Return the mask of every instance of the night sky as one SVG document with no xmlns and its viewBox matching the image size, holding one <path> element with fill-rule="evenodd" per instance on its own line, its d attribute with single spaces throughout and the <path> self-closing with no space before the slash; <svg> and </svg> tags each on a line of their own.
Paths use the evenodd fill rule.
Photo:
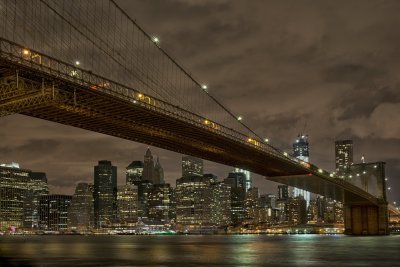
<svg viewBox="0 0 400 267">
<path fill-rule="evenodd" d="M 291 151 L 291 145 L 299 133 L 309 134 L 311 162 L 328 170 L 334 170 L 334 140 L 339 139 L 354 139 L 354 158 L 357 163 L 363 154 L 367 161 L 387 161 L 387 176 L 392 189 L 389 195 L 390 200 L 400 202 L 400 43 L 400 1 L 277 1 L 177 0 L 127 1 L 118 0 L 118 4 L 150 34 L 160 37 L 160 45 L 200 81 L 208 84 L 210 92 L 236 114 L 242 114 L 245 123 L 262 136 L 268 137 L 273 145 L 283 150 Z M 93 182 L 93 167 L 99 160 L 108 159 L 118 166 L 119 184 L 124 184 L 125 167 L 133 160 L 142 160 L 147 146 L 141 144 L 20 115 L 13 115 L 0 118 L 0 162 L 19 162 L 23 168 L 47 172 L 51 193 L 72 194 L 78 181 Z M 180 177 L 180 154 L 151 147 L 152 152 L 159 157 L 164 168 L 166 180 L 175 186 L 175 180 Z M 226 177 L 231 167 L 206 162 L 205 171 L 217 174 L 221 179 Z M 276 185 L 259 176 L 254 176 L 255 185 L 261 188 L 261 192 L 276 193 Z"/>
</svg>

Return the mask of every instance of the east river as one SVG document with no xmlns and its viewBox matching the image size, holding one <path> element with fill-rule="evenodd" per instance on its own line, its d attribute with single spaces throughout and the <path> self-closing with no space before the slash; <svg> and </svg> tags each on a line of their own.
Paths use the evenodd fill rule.
<svg viewBox="0 0 400 267">
<path fill-rule="evenodd" d="M 278 236 L 250 235 L 175 235 L 173 236 L 0 236 L 0 266 L 106 266 L 242 266 L 333 266 L 337 267 L 352 266 L 400 266 L 400 236 L 364 237 L 305 235 L 284 235 Z"/>
</svg>

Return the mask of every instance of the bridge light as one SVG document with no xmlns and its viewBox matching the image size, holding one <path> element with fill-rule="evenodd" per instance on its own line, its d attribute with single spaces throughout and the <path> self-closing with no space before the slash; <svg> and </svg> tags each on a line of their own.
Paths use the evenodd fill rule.
<svg viewBox="0 0 400 267">
<path fill-rule="evenodd" d="M 363 174 L 366 174 L 366 171 L 363 171 Z"/>
<path fill-rule="evenodd" d="M 136 104 L 138 102 L 135 100 L 133 100 L 133 103 Z"/>
<path fill-rule="evenodd" d="M 318 169 L 319 174 L 320 173 L 323 173 L 323 170 L 322 169 Z"/>
<path fill-rule="evenodd" d="M 204 90 L 208 89 L 208 86 L 204 84 L 200 87 Z"/>
<path fill-rule="evenodd" d="M 349 175 L 349 178 L 352 178 L 352 175 Z"/>
<path fill-rule="evenodd" d="M 138 98 L 142 98 L 143 96 L 143 94 L 139 93 L 138 96 Z"/>
<path fill-rule="evenodd" d="M 387 179 L 389 178 L 385 178 L 385 181 L 389 180 Z"/>
<path fill-rule="evenodd" d="M 286 152 L 282 153 L 285 155 L 283 156 L 288 156 L 288 153 Z"/>
<path fill-rule="evenodd" d="M 360 176 L 359 172 L 358 174 L 357 172 L 357 176 Z"/>
<path fill-rule="evenodd" d="M 207 120 L 204 120 L 204 123 L 207 125 L 211 122 Z"/>
<path fill-rule="evenodd" d="M 28 55 L 29 54 L 29 50 L 27 49 L 23 49 L 23 53 L 24 55 Z"/>
<path fill-rule="evenodd" d="M 389 190 L 391 190 L 391 187 L 386 188 Z"/>
<path fill-rule="evenodd" d="M 237 119 L 238 121 L 242 121 L 243 120 L 242 116 L 238 116 Z"/>
<path fill-rule="evenodd" d="M 329 176 L 332 177 L 335 175 L 332 173 L 331 172 Z"/>
<path fill-rule="evenodd" d="M 270 141 L 268 140 L 270 139 L 266 138 L 263 140 L 267 143 Z"/>
<path fill-rule="evenodd" d="M 152 39 L 153 42 L 157 44 L 159 44 L 160 40 L 157 36 L 154 36 Z"/>
<path fill-rule="evenodd" d="M 374 165 L 374 168 L 377 168 L 377 165 Z"/>
<path fill-rule="evenodd" d="M 395 206 L 397 204 L 395 200 L 393 203 Z"/>
<path fill-rule="evenodd" d="M 254 140 L 252 138 L 247 138 L 249 139 L 246 141 L 251 142 Z"/>
<path fill-rule="evenodd" d="M 79 66 L 80 64 L 80 62 L 79 61 L 75 61 L 75 65 Z"/>
</svg>

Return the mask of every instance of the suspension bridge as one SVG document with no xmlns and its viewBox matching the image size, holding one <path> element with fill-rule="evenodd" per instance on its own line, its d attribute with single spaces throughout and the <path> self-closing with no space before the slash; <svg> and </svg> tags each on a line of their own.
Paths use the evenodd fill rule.
<svg viewBox="0 0 400 267">
<path fill-rule="evenodd" d="M 385 181 L 377 181 L 381 189 L 378 197 L 312 164 L 299 160 L 272 146 L 243 123 L 241 119 L 211 95 L 206 88 L 159 46 L 158 39 L 148 34 L 113 1 L 105 0 L 40 0 L 30 1 L 0 0 L 0 117 L 16 113 L 51 121 L 195 156 L 212 161 L 249 170 L 264 176 L 271 180 L 300 188 L 344 202 L 345 206 L 346 231 L 351 234 L 388 234 L 388 212 Z"/>
</svg>

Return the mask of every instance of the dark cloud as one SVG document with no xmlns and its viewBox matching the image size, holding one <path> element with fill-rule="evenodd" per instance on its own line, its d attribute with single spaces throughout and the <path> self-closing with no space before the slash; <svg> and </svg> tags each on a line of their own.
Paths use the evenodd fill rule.
<svg viewBox="0 0 400 267">
<path fill-rule="evenodd" d="M 330 170 L 334 169 L 334 139 L 349 138 L 354 140 L 357 161 L 363 153 L 369 161 L 387 161 L 387 174 L 392 184 L 392 199 L 400 197 L 399 173 L 400 129 L 399 59 L 400 33 L 395 25 L 400 25 L 400 1 L 373 1 L 351 0 L 345 4 L 332 1 L 273 1 L 177 0 L 127 1 L 119 0 L 118 4 L 150 34 L 158 35 L 161 39 L 160 45 L 200 80 L 209 84 L 211 93 L 237 114 L 243 115 L 246 123 L 281 149 L 290 150 L 291 144 L 298 133 L 305 131 L 310 136 L 311 158 L 314 163 Z M 119 168 L 119 181 L 124 182 L 124 168 L 131 160 L 142 159 L 146 146 L 112 137 L 16 115 L 0 119 L 1 154 L 0 161 L 18 161 L 26 167 L 47 172 L 54 191 L 72 193 L 75 183 L 81 180 L 88 181 L 93 179 L 93 167 L 99 159 L 111 159 Z M 166 172 L 167 180 L 173 184 L 180 173 L 179 154 L 152 147 L 153 153 L 159 155 Z M 206 162 L 207 170 L 224 177 L 231 168 Z M 275 184 L 264 182 L 262 177 L 256 176 L 256 185 L 262 188 L 264 192 L 276 192 Z"/>
</svg>

